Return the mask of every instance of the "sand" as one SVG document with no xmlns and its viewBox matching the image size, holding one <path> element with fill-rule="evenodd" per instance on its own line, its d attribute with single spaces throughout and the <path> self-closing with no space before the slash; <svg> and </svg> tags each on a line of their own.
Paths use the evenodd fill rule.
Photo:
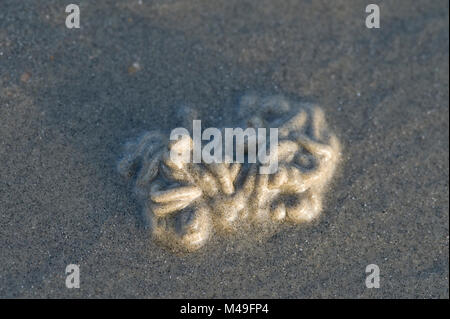
<svg viewBox="0 0 450 319">
<path fill-rule="evenodd" d="M 268 0 L 186 1 L 80 1 L 81 29 L 65 28 L 65 4 L 60 1 L 27 1 L 3 0 L 0 4 L 0 292 L 1 298 L 125 298 L 449 298 L 449 9 L 447 1 L 380 1 L 381 29 L 368 29 L 364 26 L 366 1 L 272 1 Z M 126 140 L 152 129 L 168 132 L 177 125 L 176 114 L 182 104 L 194 104 L 211 123 L 233 119 L 232 107 L 246 91 L 285 95 L 296 99 L 317 102 L 325 112 L 330 129 L 338 136 L 343 148 L 342 162 L 326 196 L 323 214 L 313 224 L 282 227 L 277 234 L 257 242 L 229 238 L 213 241 L 195 254 L 176 255 L 152 240 L 140 217 L 140 207 L 128 183 L 120 177 L 115 167 Z M 80 264 L 80 289 L 68 289 L 65 285 L 65 269 L 68 264 Z M 380 267 L 380 289 L 365 288 L 366 265 L 375 264 Z"/>
</svg>

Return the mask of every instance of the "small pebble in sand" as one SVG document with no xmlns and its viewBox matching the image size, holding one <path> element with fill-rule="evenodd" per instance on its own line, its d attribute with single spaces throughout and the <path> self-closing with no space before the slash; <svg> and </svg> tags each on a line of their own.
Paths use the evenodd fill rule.
<svg viewBox="0 0 450 319">
<path fill-rule="evenodd" d="M 27 72 L 25 72 L 21 75 L 20 80 L 21 82 L 26 83 L 30 80 L 31 76 L 31 73 Z"/>
<path fill-rule="evenodd" d="M 132 74 L 134 74 L 140 70 L 141 68 L 140 64 L 138 62 L 134 62 L 128 69 L 128 73 L 131 75 Z"/>
</svg>

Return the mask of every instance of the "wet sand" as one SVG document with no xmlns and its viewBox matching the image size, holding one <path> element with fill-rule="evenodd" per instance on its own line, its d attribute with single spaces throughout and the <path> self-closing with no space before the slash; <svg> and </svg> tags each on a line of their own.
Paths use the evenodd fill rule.
<svg viewBox="0 0 450 319">
<path fill-rule="evenodd" d="M 60 1 L 26 1 L 3 0 L 0 7 L 0 297 L 40 298 L 116 297 L 150 298 L 449 298 L 449 242 L 449 10 L 447 1 L 380 1 L 381 29 L 368 29 L 364 26 L 366 1 L 159 1 L 80 1 L 81 29 L 65 28 L 65 4 Z M 320 218 L 312 224 L 282 227 L 277 234 L 257 242 L 228 238 L 213 241 L 194 254 L 176 255 L 154 242 L 140 217 L 140 207 L 128 183 L 119 176 L 115 167 L 126 140 L 150 129 L 168 131 L 177 126 L 176 115 L 180 105 L 191 104 L 199 108 L 206 122 L 219 123 L 232 120 L 237 98 L 248 91 L 285 95 L 298 100 L 316 101 L 325 112 L 330 129 L 337 134 L 343 146 L 342 162 L 326 196 L 325 208 Z M 80 264 L 81 289 L 66 289 L 64 272 L 67 264 Z M 380 267 L 380 289 L 365 288 L 365 268 L 372 263 Z"/>
</svg>

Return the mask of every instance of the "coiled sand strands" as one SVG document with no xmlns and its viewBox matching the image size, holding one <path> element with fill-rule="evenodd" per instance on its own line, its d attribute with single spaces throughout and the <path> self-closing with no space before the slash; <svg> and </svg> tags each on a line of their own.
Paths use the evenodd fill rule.
<svg viewBox="0 0 450 319">
<path fill-rule="evenodd" d="M 134 179 L 135 192 L 143 203 L 144 212 L 150 223 L 153 235 L 158 240 L 172 247 L 192 251 L 201 248 L 214 233 L 226 233 L 266 226 L 273 227 L 283 222 L 298 223 L 307 222 L 316 218 L 322 212 L 322 203 L 326 187 L 333 175 L 340 158 L 340 145 L 337 137 L 328 131 L 323 111 L 315 105 L 291 101 L 281 96 L 260 97 L 254 94 L 247 94 L 241 98 L 237 114 L 242 121 L 236 124 L 244 130 L 249 127 L 256 128 L 278 128 L 278 147 L 269 155 L 278 159 L 278 170 L 272 174 L 259 174 L 260 163 L 196 163 L 183 161 L 172 154 L 188 154 L 192 160 L 193 140 L 187 135 L 177 141 L 169 141 L 167 137 L 158 132 L 147 132 L 134 141 L 125 145 L 125 154 L 118 164 L 118 171 L 122 176 Z M 185 112 L 186 118 L 195 119 L 195 110 L 191 109 Z"/>
</svg>

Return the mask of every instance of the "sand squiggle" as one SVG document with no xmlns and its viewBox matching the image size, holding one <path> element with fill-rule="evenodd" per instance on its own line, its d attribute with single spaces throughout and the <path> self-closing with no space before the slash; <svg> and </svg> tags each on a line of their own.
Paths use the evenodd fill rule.
<svg viewBox="0 0 450 319">
<path fill-rule="evenodd" d="M 241 127 L 268 128 L 279 128 L 278 161 L 278 172 L 267 175 L 258 173 L 259 164 L 222 163 L 218 164 L 194 163 L 187 163 L 171 160 L 170 151 L 192 151 L 193 145 L 192 139 L 186 138 L 173 142 L 159 132 L 146 132 L 136 140 L 126 145 L 125 155 L 118 164 L 118 169 L 121 175 L 134 179 L 136 193 L 143 203 L 145 215 L 150 222 L 153 235 L 159 240 L 171 246 L 191 251 L 198 249 L 204 245 L 214 232 L 221 233 L 234 232 L 260 226 L 273 227 L 285 221 L 296 223 L 308 222 L 317 217 L 322 210 L 322 199 L 326 186 L 332 177 L 340 157 L 340 145 L 336 136 L 328 131 L 323 112 L 318 106 L 290 101 L 281 96 L 260 97 L 253 94 L 247 94 L 240 99 L 238 115 L 242 120 Z"/>
</svg>

